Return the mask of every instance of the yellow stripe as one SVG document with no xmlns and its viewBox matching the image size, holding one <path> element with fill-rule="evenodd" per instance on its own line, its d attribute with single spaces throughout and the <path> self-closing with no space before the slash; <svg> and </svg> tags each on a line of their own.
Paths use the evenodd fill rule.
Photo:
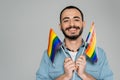
<svg viewBox="0 0 120 80">
<path fill-rule="evenodd" d="M 91 57 L 94 51 L 96 44 L 96 36 L 94 31 L 93 41 L 91 43 L 91 47 L 88 51 L 87 54 L 90 58 Z"/>
<path fill-rule="evenodd" d="M 94 41 L 93 45 L 88 53 L 89 53 L 89 57 L 91 57 L 92 56 L 95 49 L 96 41 Z"/>
<path fill-rule="evenodd" d="M 49 34 L 49 39 L 48 52 L 48 56 L 50 57 L 52 50 L 52 45 L 53 41 L 56 36 L 55 32 L 51 29 L 50 36 Z"/>
</svg>

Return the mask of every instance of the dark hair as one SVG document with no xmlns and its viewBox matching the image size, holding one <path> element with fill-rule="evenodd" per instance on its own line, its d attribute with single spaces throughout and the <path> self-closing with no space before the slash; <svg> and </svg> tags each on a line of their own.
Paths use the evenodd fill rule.
<svg viewBox="0 0 120 80">
<path fill-rule="evenodd" d="M 63 11 L 65 11 L 67 9 L 77 9 L 80 13 L 82 17 L 82 21 L 84 21 L 84 16 L 82 12 L 78 7 L 74 6 L 69 6 L 65 7 L 61 12 L 60 15 L 60 24 L 61 22 L 61 18 Z"/>
</svg>

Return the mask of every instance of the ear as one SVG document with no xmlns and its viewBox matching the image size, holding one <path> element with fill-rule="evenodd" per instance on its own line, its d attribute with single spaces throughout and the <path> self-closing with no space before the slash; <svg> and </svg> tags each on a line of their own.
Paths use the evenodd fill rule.
<svg viewBox="0 0 120 80">
<path fill-rule="evenodd" d="M 84 20 L 83 22 L 83 26 L 85 29 L 86 26 L 86 22 Z"/>
</svg>

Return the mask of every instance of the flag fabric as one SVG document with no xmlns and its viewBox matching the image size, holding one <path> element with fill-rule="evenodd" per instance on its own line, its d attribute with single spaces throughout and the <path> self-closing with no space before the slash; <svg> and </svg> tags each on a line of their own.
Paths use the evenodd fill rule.
<svg viewBox="0 0 120 80">
<path fill-rule="evenodd" d="M 53 29 L 50 29 L 49 36 L 48 49 L 47 51 L 48 55 L 48 56 L 52 62 L 53 64 L 54 61 L 54 57 L 55 59 L 56 52 L 59 48 L 62 43 L 56 34 Z"/>
<path fill-rule="evenodd" d="M 95 50 L 96 48 L 96 33 L 95 32 L 94 21 L 91 26 L 90 30 L 86 39 L 86 41 L 88 44 L 87 49 L 85 51 L 86 55 L 93 61 L 91 62 L 97 62 L 97 55 Z"/>
</svg>

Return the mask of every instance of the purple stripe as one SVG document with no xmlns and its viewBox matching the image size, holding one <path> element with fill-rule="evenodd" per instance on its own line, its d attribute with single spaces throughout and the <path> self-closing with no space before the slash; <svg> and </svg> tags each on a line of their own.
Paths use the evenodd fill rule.
<svg viewBox="0 0 120 80">
<path fill-rule="evenodd" d="M 54 62 L 55 55 L 57 50 L 58 50 L 59 47 L 62 43 L 58 37 L 56 36 L 53 41 L 52 45 L 52 49 L 50 57 L 51 61 Z"/>
<path fill-rule="evenodd" d="M 86 42 L 88 42 L 89 37 L 91 33 L 90 31 L 86 39 Z"/>
</svg>

